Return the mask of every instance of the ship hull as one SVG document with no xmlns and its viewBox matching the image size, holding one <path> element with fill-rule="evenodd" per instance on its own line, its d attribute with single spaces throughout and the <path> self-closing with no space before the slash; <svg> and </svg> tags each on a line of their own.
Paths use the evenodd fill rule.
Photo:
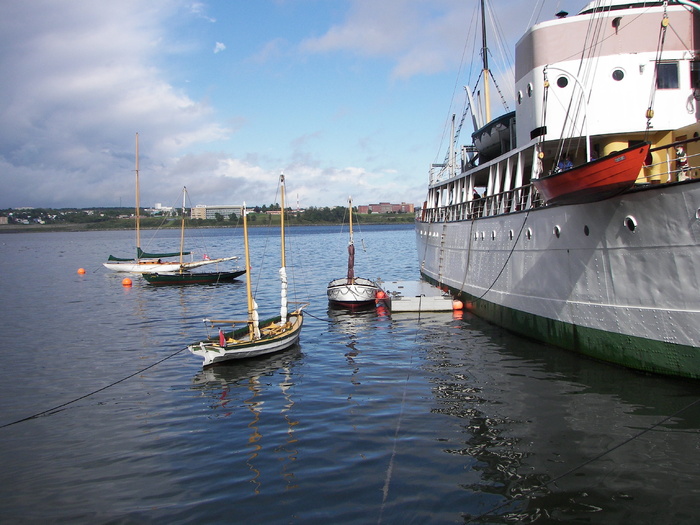
<svg viewBox="0 0 700 525">
<path fill-rule="evenodd" d="M 700 268 L 695 263 L 700 257 L 700 224 L 698 206 L 700 202 L 700 180 L 663 186 L 648 186 L 596 203 L 535 208 L 529 211 L 451 222 L 417 222 L 416 236 L 422 276 L 457 295 L 473 313 L 516 333 L 603 360 L 643 371 L 699 379 L 700 375 L 700 293 Z"/>
</svg>

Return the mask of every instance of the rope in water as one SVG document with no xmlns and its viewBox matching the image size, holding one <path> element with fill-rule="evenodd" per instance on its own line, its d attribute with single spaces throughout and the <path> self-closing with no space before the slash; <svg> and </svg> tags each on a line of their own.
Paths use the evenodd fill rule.
<svg viewBox="0 0 700 525">
<path fill-rule="evenodd" d="M 51 408 L 32 415 L 0 426 L 1 429 L 34 419 L 43 416 L 48 415 L 79 401 L 85 399 L 110 388 L 150 369 L 162 363 L 167 360 L 172 358 L 184 351 L 187 348 L 185 347 L 137 371 L 107 385 L 91 392 Z"/>
</svg>

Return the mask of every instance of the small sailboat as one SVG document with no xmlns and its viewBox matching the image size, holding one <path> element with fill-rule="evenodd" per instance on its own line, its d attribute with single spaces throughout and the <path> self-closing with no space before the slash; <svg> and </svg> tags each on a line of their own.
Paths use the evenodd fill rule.
<svg viewBox="0 0 700 525">
<path fill-rule="evenodd" d="M 183 252 L 181 248 L 180 252 L 157 253 L 148 253 L 143 251 L 141 247 L 140 230 L 140 200 L 139 177 L 139 136 L 136 132 L 135 166 L 136 180 L 136 205 L 135 212 L 136 234 L 136 244 L 137 252 L 135 258 L 121 258 L 109 255 L 108 262 L 102 264 L 109 270 L 120 272 L 140 273 L 142 274 L 160 272 L 177 272 L 183 270 L 189 270 L 199 267 L 235 259 L 237 257 L 230 257 L 186 262 L 182 260 L 183 255 L 190 255 L 191 252 Z M 179 260 L 163 261 L 163 259 L 171 259 L 179 256 Z"/>
<path fill-rule="evenodd" d="M 328 284 L 327 291 L 328 300 L 331 306 L 355 309 L 374 306 L 378 293 L 382 292 L 381 287 L 375 282 L 365 278 L 354 276 L 354 262 L 355 250 L 353 234 L 353 224 L 352 217 L 353 213 L 352 204 L 352 199 L 350 196 L 349 201 L 349 230 L 348 261 L 347 276 L 332 281 Z"/>
<path fill-rule="evenodd" d="M 161 286 L 162 285 L 185 284 L 215 284 L 225 282 L 231 282 L 246 272 L 239 269 L 224 271 L 193 272 L 186 266 L 191 263 L 184 262 L 185 216 L 187 189 L 183 187 L 182 216 L 180 244 L 180 267 L 178 271 L 172 272 L 154 272 L 142 273 L 145 280 L 150 284 Z M 217 262 L 239 259 L 234 256 L 233 257 L 221 258 L 214 261 Z"/>
<path fill-rule="evenodd" d="M 204 320 L 206 324 L 219 331 L 215 336 L 188 346 L 189 351 L 204 358 L 203 367 L 226 361 L 253 357 L 285 350 L 298 342 L 303 324 L 303 309 L 308 303 L 299 303 L 299 308 L 288 314 L 287 285 L 284 227 L 284 174 L 280 177 L 281 199 L 281 263 L 279 272 L 281 284 L 281 300 L 280 315 L 263 321 L 259 321 L 258 307 L 253 297 L 250 270 L 250 258 L 245 204 L 243 208 L 243 222 L 245 251 L 246 287 L 248 311 L 248 318 L 244 320 Z M 231 325 L 234 329 L 226 333 L 220 326 Z M 247 325 L 236 329 L 235 325 Z"/>
</svg>

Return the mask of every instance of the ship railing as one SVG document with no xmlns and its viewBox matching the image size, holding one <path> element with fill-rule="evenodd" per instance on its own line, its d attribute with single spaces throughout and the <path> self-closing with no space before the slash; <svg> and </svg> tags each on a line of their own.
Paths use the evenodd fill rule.
<svg viewBox="0 0 700 525">
<path fill-rule="evenodd" d="M 493 216 L 528 210 L 534 207 L 539 207 L 543 204 L 538 192 L 531 183 L 525 186 L 470 200 L 465 202 L 430 208 L 421 209 L 416 214 L 416 220 L 423 222 L 454 222 L 477 219 L 489 216 Z"/>
<path fill-rule="evenodd" d="M 645 164 L 642 174 L 636 182 L 658 184 L 671 183 L 700 178 L 700 138 L 687 139 L 689 140 L 678 141 L 662 146 L 650 149 L 651 162 Z"/>
</svg>

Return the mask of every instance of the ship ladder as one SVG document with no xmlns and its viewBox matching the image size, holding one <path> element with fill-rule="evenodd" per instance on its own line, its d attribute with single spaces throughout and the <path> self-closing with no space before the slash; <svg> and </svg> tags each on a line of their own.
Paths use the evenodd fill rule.
<svg viewBox="0 0 700 525">
<path fill-rule="evenodd" d="M 440 240 L 439 260 L 438 271 L 438 284 L 441 285 L 442 283 L 442 277 L 444 268 L 445 250 L 445 244 L 447 224 L 443 224 L 443 227 Z"/>
</svg>

